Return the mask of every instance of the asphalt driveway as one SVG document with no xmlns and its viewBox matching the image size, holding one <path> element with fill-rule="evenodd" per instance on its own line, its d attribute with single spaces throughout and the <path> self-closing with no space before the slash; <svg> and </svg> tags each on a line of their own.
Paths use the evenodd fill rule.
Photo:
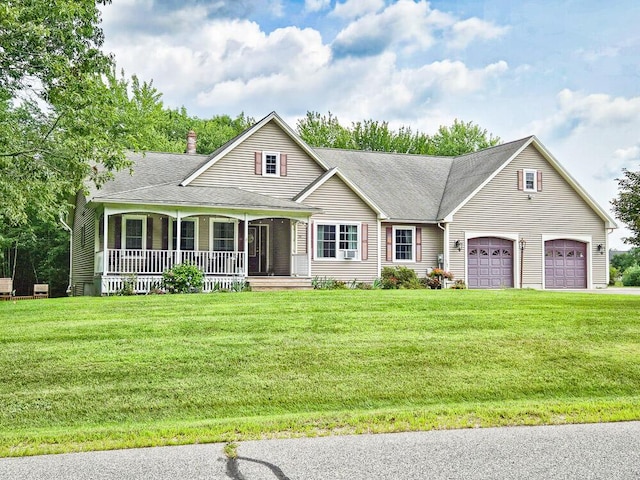
<svg viewBox="0 0 640 480">
<path fill-rule="evenodd" d="M 89 480 L 141 479 L 162 480 L 169 479 L 192 480 L 230 479 L 235 480 L 331 480 L 493 479 L 551 480 L 556 479 L 640 479 L 640 422 L 601 424 L 454 430 L 375 435 L 345 436 L 242 442 L 237 447 L 238 458 L 232 461 L 224 456 L 224 444 L 196 445 L 0 459 L 0 478 L 16 480 Z"/>
</svg>

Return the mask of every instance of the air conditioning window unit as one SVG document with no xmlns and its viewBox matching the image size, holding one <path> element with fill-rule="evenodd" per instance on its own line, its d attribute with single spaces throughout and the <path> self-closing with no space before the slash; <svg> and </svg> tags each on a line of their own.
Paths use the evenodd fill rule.
<svg viewBox="0 0 640 480">
<path fill-rule="evenodd" d="M 344 249 L 343 254 L 344 259 L 356 259 L 357 257 L 357 250 L 345 250 Z"/>
</svg>

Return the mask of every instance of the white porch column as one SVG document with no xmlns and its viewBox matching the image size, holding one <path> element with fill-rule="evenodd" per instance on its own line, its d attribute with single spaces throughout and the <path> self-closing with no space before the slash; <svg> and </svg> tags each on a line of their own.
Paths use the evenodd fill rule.
<svg viewBox="0 0 640 480">
<path fill-rule="evenodd" d="M 381 251 L 381 247 L 383 240 L 381 236 L 382 234 L 382 230 L 381 221 L 379 217 L 377 220 L 377 243 L 376 247 L 377 265 L 377 278 L 381 277 L 382 264 Z M 386 239 L 383 241 L 386 242 Z"/>
<path fill-rule="evenodd" d="M 297 269 L 295 263 L 295 257 L 294 257 L 297 253 L 297 241 L 298 221 L 290 221 L 290 256 L 290 276 L 298 275 Z"/>
<path fill-rule="evenodd" d="M 244 220 L 243 224 L 244 234 L 243 243 L 244 241 L 243 250 L 243 258 L 244 271 L 243 273 L 246 278 L 248 275 L 248 247 L 249 243 L 248 238 L 248 217 L 246 213 L 244 215 Z"/>
<path fill-rule="evenodd" d="M 173 233 L 176 239 L 176 249 L 175 256 L 176 254 L 175 264 L 182 264 L 181 247 L 181 221 L 180 212 L 176 210 L 176 232 Z"/>
<path fill-rule="evenodd" d="M 108 242 L 108 223 L 109 209 L 105 206 L 103 214 L 103 269 L 102 267 L 103 276 L 106 276 L 108 273 L 108 248 L 107 250 Z"/>
<path fill-rule="evenodd" d="M 307 223 L 307 245 L 308 267 L 308 276 L 311 277 L 312 275 L 312 260 L 313 230 L 311 221 L 311 217 L 309 217 Z"/>
</svg>

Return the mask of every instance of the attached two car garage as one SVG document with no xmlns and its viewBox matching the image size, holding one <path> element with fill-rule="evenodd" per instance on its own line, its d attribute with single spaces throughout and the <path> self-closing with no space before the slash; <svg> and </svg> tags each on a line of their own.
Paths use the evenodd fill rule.
<svg viewBox="0 0 640 480">
<path fill-rule="evenodd" d="M 514 279 L 516 250 L 514 246 L 516 242 L 510 239 L 494 237 L 479 237 L 469 239 L 467 243 L 467 284 L 470 289 L 513 288 L 515 284 Z M 546 289 L 581 288 L 587 288 L 587 243 L 566 239 L 556 239 L 544 242 L 544 284 Z"/>
</svg>

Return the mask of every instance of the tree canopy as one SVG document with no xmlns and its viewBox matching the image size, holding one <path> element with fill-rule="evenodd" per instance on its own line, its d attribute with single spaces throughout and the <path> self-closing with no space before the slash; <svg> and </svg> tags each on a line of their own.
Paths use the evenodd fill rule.
<svg viewBox="0 0 640 480">
<path fill-rule="evenodd" d="M 640 247 L 636 247 L 629 250 L 628 252 L 618 253 L 611 258 L 611 266 L 616 268 L 620 273 L 624 273 L 625 270 L 629 268 L 640 264 Z"/>
<path fill-rule="evenodd" d="M 614 212 L 617 218 L 625 224 L 633 234 L 624 239 L 625 242 L 640 247 L 640 171 L 635 172 L 623 169 L 624 177 L 617 179 L 618 183 L 619 192 L 617 197 L 611 201 Z"/>
<path fill-rule="evenodd" d="M 65 201 L 80 188 L 87 177 L 98 183 L 107 177 L 91 166 L 98 164 L 104 165 L 104 172 L 127 166 L 124 153 L 122 109 L 118 108 L 115 95 L 105 78 L 112 73 L 113 60 L 100 51 L 103 41 L 98 4 L 108 4 L 110 0 L 59 0 L 55 2 L 44 0 L 2 2 L 0 8 L 0 145 L 0 221 L 11 225 L 26 224 L 28 218 L 57 215 L 66 208 Z"/>
<path fill-rule="evenodd" d="M 396 130 L 391 129 L 387 122 L 369 120 L 353 122 L 351 127 L 344 127 L 330 111 L 327 116 L 316 112 L 307 112 L 306 116 L 297 122 L 297 130 L 302 139 L 314 147 L 323 147 L 416 154 L 444 156 L 454 156 L 475 151 L 498 144 L 501 140 L 472 122 L 455 121 L 452 126 L 441 126 L 435 134 L 431 136 L 404 126 Z"/>
</svg>

